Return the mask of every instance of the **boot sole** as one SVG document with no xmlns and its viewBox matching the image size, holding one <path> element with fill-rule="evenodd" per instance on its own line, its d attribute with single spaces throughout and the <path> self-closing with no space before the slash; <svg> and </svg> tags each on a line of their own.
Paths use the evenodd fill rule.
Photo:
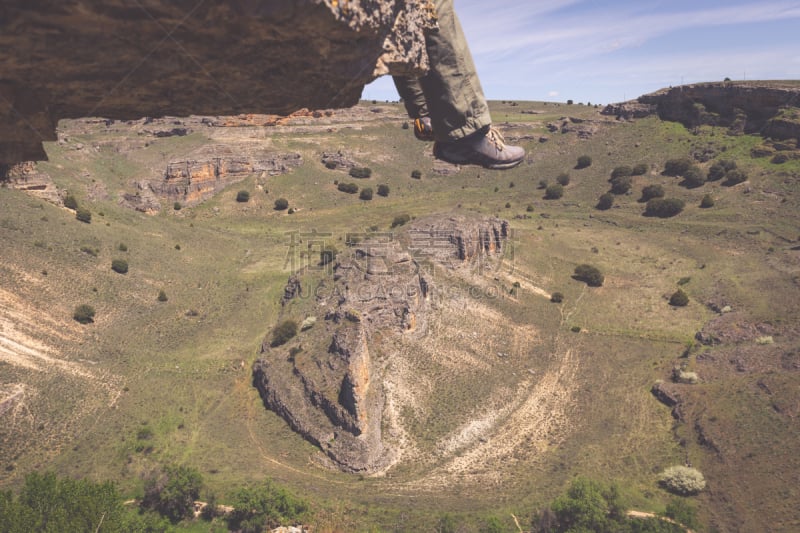
<svg viewBox="0 0 800 533">
<path fill-rule="evenodd" d="M 441 149 L 434 145 L 434 157 L 441 160 L 452 164 L 463 165 L 477 165 L 487 169 L 498 170 L 506 170 L 518 166 L 525 158 L 507 162 L 500 162 L 482 157 L 459 156 L 455 155 L 452 156 L 444 154 Z"/>
</svg>

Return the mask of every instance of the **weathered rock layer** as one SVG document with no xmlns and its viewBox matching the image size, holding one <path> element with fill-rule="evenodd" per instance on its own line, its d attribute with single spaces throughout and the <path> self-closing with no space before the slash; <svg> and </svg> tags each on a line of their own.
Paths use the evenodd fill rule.
<svg viewBox="0 0 800 533">
<path fill-rule="evenodd" d="M 40 142 L 55 140 L 55 125 L 59 119 L 89 116 L 130 119 L 146 116 L 230 115 L 242 113 L 268 113 L 287 114 L 304 107 L 313 109 L 347 107 L 356 104 L 364 85 L 379 75 L 421 73 L 428 68 L 423 32 L 435 24 L 433 14 L 422 0 L 209 0 L 202 2 L 186 0 L 143 0 L 133 3 L 116 0 L 9 0 L 0 4 L 0 165 L 46 158 Z"/>
</svg>

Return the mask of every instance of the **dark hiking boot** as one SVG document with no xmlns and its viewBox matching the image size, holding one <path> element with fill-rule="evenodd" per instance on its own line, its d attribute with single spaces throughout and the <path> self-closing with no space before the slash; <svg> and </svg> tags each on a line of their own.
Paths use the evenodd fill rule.
<svg viewBox="0 0 800 533">
<path fill-rule="evenodd" d="M 434 156 L 449 163 L 462 165 L 471 164 L 478 165 L 491 169 L 503 170 L 512 168 L 521 163 L 525 156 L 523 147 L 507 145 L 499 131 L 491 127 L 487 127 L 474 134 L 459 140 L 451 142 L 435 142 L 434 147 Z"/>
<path fill-rule="evenodd" d="M 432 125 L 430 117 L 421 117 L 414 120 L 414 135 L 419 140 L 429 142 L 434 140 Z"/>
</svg>

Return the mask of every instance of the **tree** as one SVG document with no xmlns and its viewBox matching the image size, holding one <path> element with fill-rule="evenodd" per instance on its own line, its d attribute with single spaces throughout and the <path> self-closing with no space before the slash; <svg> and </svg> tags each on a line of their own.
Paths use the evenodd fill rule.
<svg viewBox="0 0 800 533">
<path fill-rule="evenodd" d="M 401 214 L 403 215 L 399 215 L 395 216 L 391 224 L 391 227 L 394 228 L 400 226 L 401 226 L 407 223 L 411 220 L 410 215 L 406 214 Z"/>
<path fill-rule="evenodd" d="M 575 267 L 573 278 L 577 280 L 585 282 L 588 285 L 592 287 L 601 287 L 604 281 L 604 277 L 598 268 L 587 264 L 582 264 Z"/>
<path fill-rule="evenodd" d="M 633 174 L 633 170 L 630 166 L 624 165 L 622 166 L 617 166 L 612 170 L 610 179 L 613 183 L 613 180 L 623 177 L 629 177 Z"/>
<path fill-rule="evenodd" d="M 420 179 L 422 178 L 422 174 L 420 170 L 413 170 L 411 173 L 411 178 L 416 179 Z"/>
<path fill-rule="evenodd" d="M 372 171 L 369 167 L 352 167 L 349 172 L 349 175 L 354 178 L 361 179 L 366 179 L 371 177 Z"/>
<path fill-rule="evenodd" d="M 618 530 L 615 523 L 619 520 L 621 506 L 618 493 L 605 488 L 599 483 L 579 476 L 572 483 L 566 494 L 556 498 L 550 506 L 559 524 L 557 531 L 604 533 Z"/>
<path fill-rule="evenodd" d="M 570 183 L 570 177 L 568 173 L 562 173 L 558 175 L 556 179 L 557 183 L 565 187 Z"/>
<path fill-rule="evenodd" d="M 563 294 L 560 292 L 553 292 L 551 296 L 550 301 L 554 303 L 559 303 L 563 302 Z"/>
<path fill-rule="evenodd" d="M 250 198 L 250 194 L 248 191 L 244 190 L 240 190 L 237 194 L 236 199 L 237 202 L 244 203 L 248 202 Z"/>
<path fill-rule="evenodd" d="M 86 223 L 91 223 L 92 216 L 90 211 L 86 208 L 82 207 L 77 207 L 76 214 L 75 218 L 80 221 Z"/>
<path fill-rule="evenodd" d="M 578 157 L 576 167 L 574 168 L 579 169 L 581 169 L 589 167 L 592 163 L 592 158 L 587 155 L 583 155 Z"/>
<path fill-rule="evenodd" d="M 692 162 L 687 158 L 679 158 L 675 159 L 666 160 L 665 167 L 663 174 L 669 176 L 681 176 L 692 166 Z"/>
<path fill-rule="evenodd" d="M 94 308 L 90 305 L 86 304 L 79 304 L 74 310 L 73 315 L 73 319 L 82 324 L 92 323 L 96 313 Z"/>
<path fill-rule="evenodd" d="M 182 209 L 182 205 L 177 201 L 175 201 L 173 205 L 173 209 L 176 211 L 178 211 Z"/>
<path fill-rule="evenodd" d="M 160 302 L 164 302 L 168 301 L 168 298 L 164 290 L 162 289 L 161 291 L 160 289 L 157 298 L 157 300 Z"/>
<path fill-rule="evenodd" d="M 726 172 L 725 176 L 725 180 L 723 184 L 727 186 L 732 186 L 737 184 L 742 183 L 748 179 L 748 177 L 746 173 L 739 169 L 733 169 Z"/>
<path fill-rule="evenodd" d="M 377 188 L 377 193 L 379 196 L 386 197 L 390 194 L 390 189 L 388 185 L 384 184 L 380 184 Z"/>
<path fill-rule="evenodd" d="M 692 495 L 701 491 L 705 488 L 706 484 L 703 474 L 698 470 L 693 467 L 680 466 L 672 466 L 665 469 L 659 477 L 659 484 L 667 490 L 673 493 L 681 495 Z"/>
<path fill-rule="evenodd" d="M 359 195 L 359 199 L 367 201 L 371 200 L 373 197 L 373 190 L 370 188 L 365 188 L 363 189 L 362 189 Z"/>
<path fill-rule="evenodd" d="M 669 300 L 669 305 L 676 307 L 681 307 L 685 306 L 689 303 L 689 299 L 687 294 L 680 288 L 672 294 Z"/>
<path fill-rule="evenodd" d="M 338 190 L 350 194 L 354 194 L 358 192 L 359 188 L 355 183 L 349 183 L 342 182 L 337 185 Z"/>
<path fill-rule="evenodd" d="M 647 202 L 644 215 L 647 216 L 653 216 L 661 218 L 668 218 L 679 214 L 685 206 L 685 202 L 680 199 L 653 198 Z"/>
<path fill-rule="evenodd" d="M 546 189 L 544 198 L 552 200 L 553 199 L 560 199 L 563 195 L 564 189 L 563 185 L 557 183 L 555 184 L 548 185 Z"/>
<path fill-rule="evenodd" d="M 111 269 L 117 273 L 124 274 L 128 272 L 128 264 L 126 260 L 122 259 L 113 259 L 111 265 Z"/>
<path fill-rule="evenodd" d="M 665 194 L 662 186 L 657 184 L 653 184 L 645 186 L 642 191 L 640 202 L 646 202 L 654 198 L 662 198 Z"/>
<path fill-rule="evenodd" d="M 632 184 L 632 180 L 630 175 L 621 175 L 611 179 L 611 193 L 618 195 L 626 194 L 631 188 Z"/>
<path fill-rule="evenodd" d="M 632 175 L 635 176 L 640 176 L 646 174 L 649 167 L 646 163 L 640 163 L 635 165 L 632 169 Z"/>
<path fill-rule="evenodd" d="M 686 171 L 683 175 L 684 180 L 683 183 L 687 188 L 694 188 L 702 186 L 706 182 L 706 177 L 703 173 L 701 169 L 696 165 L 691 165 Z"/>
<path fill-rule="evenodd" d="M 296 336 L 298 330 L 298 326 L 297 322 L 291 319 L 286 319 L 273 328 L 272 333 L 272 340 L 270 344 L 271 347 L 277 347 L 285 344 L 294 337 Z"/>
<path fill-rule="evenodd" d="M 63 201 L 63 205 L 67 208 L 73 210 L 77 210 L 78 206 L 78 204 L 76 198 L 71 194 L 67 194 L 64 199 Z"/>
<path fill-rule="evenodd" d="M 596 207 L 599 210 L 606 210 L 610 209 L 613 205 L 614 201 L 614 196 L 609 193 L 605 193 L 599 197 Z"/>
<path fill-rule="evenodd" d="M 245 533 L 257 533 L 283 525 L 289 525 L 299 523 L 303 519 L 308 510 L 308 504 L 282 488 L 277 486 L 269 480 L 259 487 L 238 489 L 234 494 L 232 502 L 234 509 L 228 516 L 228 529 Z"/>
<path fill-rule="evenodd" d="M 183 466 L 175 466 L 167 465 L 164 469 L 151 475 L 145 482 L 145 494 L 141 503 L 142 508 L 154 510 L 174 522 L 193 516 L 194 508 L 194 501 L 198 499 L 203 482 L 201 474 L 194 468 Z"/>
<path fill-rule="evenodd" d="M 700 205 L 701 208 L 709 208 L 714 206 L 715 202 L 713 198 L 710 194 L 706 194 L 702 199 Z"/>
<path fill-rule="evenodd" d="M 274 203 L 274 209 L 278 211 L 281 211 L 287 209 L 289 205 L 289 203 L 287 199 L 281 197 L 281 198 L 276 199 Z"/>
</svg>

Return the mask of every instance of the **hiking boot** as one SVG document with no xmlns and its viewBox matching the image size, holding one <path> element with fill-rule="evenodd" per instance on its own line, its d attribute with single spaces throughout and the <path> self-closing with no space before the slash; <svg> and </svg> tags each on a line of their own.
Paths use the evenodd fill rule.
<svg viewBox="0 0 800 533">
<path fill-rule="evenodd" d="M 507 145 L 499 131 L 490 126 L 480 130 L 474 134 L 459 140 L 451 142 L 435 142 L 434 147 L 434 157 L 453 164 L 470 164 L 479 165 L 486 168 L 500 170 L 513 168 L 523 161 L 525 154 L 523 147 Z"/>
<path fill-rule="evenodd" d="M 425 117 L 416 118 L 414 121 L 414 135 L 419 140 L 429 142 L 434 140 L 432 125 L 430 117 L 425 116 Z"/>
</svg>

